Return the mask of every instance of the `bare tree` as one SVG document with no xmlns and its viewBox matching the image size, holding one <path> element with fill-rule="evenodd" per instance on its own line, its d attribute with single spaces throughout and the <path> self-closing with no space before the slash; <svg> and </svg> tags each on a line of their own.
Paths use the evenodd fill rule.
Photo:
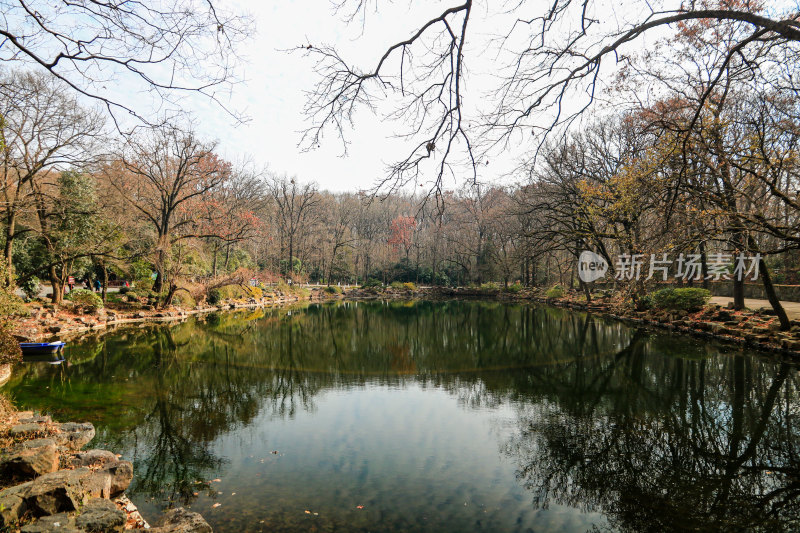
<svg viewBox="0 0 800 533">
<path fill-rule="evenodd" d="M 107 168 L 111 182 L 130 204 L 155 230 L 155 256 L 156 278 L 153 290 L 159 293 L 163 288 L 173 245 L 185 239 L 219 235 L 215 232 L 207 234 L 201 222 L 200 202 L 205 195 L 219 187 L 231 177 L 231 165 L 221 160 L 213 153 L 215 143 L 201 141 L 191 132 L 172 125 L 142 131 L 132 137 L 120 148 L 117 163 Z"/>
<path fill-rule="evenodd" d="M 313 218 L 317 216 L 316 209 L 320 201 L 316 185 L 312 183 L 300 185 L 296 178 L 280 177 L 274 174 L 268 183 L 268 187 L 276 208 L 276 221 L 279 227 L 287 261 L 286 270 L 287 274 L 291 276 L 294 272 L 293 262 L 296 250 L 303 240 Z"/>
<path fill-rule="evenodd" d="M 695 21 L 706 26 L 724 24 L 733 28 L 734 46 L 718 43 L 723 54 L 695 108 L 699 114 L 707 97 L 714 92 L 728 64 L 736 57 L 758 77 L 773 80 L 783 78 L 793 90 L 797 87 L 786 66 L 796 65 L 800 56 L 800 13 L 796 5 L 768 9 L 757 0 L 694 0 L 672 3 L 631 0 L 610 16 L 608 10 L 616 11 L 614 4 L 592 0 L 556 0 L 547 3 L 510 0 L 479 5 L 469 0 L 444 8 L 434 16 L 421 18 L 406 38 L 378 51 L 373 62 L 366 66 L 351 63 L 333 47 L 309 43 L 301 49 L 314 60 L 319 80 L 309 95 L 305 111 L 310 123 L 303 139 L 309 149 L 319 144 L 325 131 L 332 130 L 343 138 L 355 113 L 362 108 L 375 110 L 381 101 L 400 101 L 398 109 L 389 115 L 402 125 L 400 135 L 413 140 L 410 155 L 391 165 L 389 175 L 377 184 L 399 187 L 422 178 L 422 162 L 433 160 L 436 170 L 429 193 L 441 198 L 443 176 L 459 162 L 472 165 L 471 179 L 491 148 L 502 149 L 513 139 L 531 138 L 538 153 L 549 133 L 566 130 L 596 100 L 605 86 L 644 42 L 645 35 L 674 30 Z M 492 103 L 485 111 L 465 106 L 466 62 L 490 64 L 489 96 Z M 348 19 L 366 23 L 366 13 L 373 8 L 380 15 L 377 3 L 363 0 L 342 0 L 335 5 Z M 482 19 L 505 25 L 502 30 L 468 31 L 481 23 Z M 482 35 L 491 31 L 497 36 L 481 42 Z M 765 45 L 771 53 L 764 56 Z"/>
<path fill-rule="evenodd" d="M 119 83 L 130 84 L 141 92 L 148 91 L 160 102 L 178 105 L 187 92 L 199 93 L 221 105 L 220 95 L 232 82 L 237 61 L 236 46 L 250 34 L 250 18 L 219 9 L 212 0 L 186 0 L 179 2 L 109 2 L 56 0 L 31 4 L 25 0 L 0 0 L 0 62 L 18 61 L 49 73 L 77 93 L 101 102 L 117 123 L 118 115 L 134 114 L 141 119 L 152 119 L 141 108 L 121 99 L 115 90 Z"/>
<path fill-rule="evenodd" d="M 51 170 L 86 165 L 93 158 L 104 128 L 104 120 L 100 112 L 80 106 L 74 97 L 64 91 L 64 85 L 51 77 L 38 73 L 15 72 L 4 75 L 0 80 L 0 129 L 2 153 L 2 181 L 1 186 L 5 232 L 4 257 L 11 264 L 14 241 L 20 234 L 17 228 L 20 217 L 31 207 L 32 186 Z"/>
</svg>

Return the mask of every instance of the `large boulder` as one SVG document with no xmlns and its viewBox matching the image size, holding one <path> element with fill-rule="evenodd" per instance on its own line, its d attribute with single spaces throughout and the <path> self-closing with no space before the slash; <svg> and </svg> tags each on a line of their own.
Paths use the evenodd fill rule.
<svg viewBox="0 0 800 533">
<path fill-rule="evenodd" d="M 8 488 L 0 491 L 0 530 L 4 530 L 8 528 L 10 524 L 16 523 L 22 516 L 25 512 L 25 502 L 23 496 L 30 482 L 24 484 Z"/>
<path fill-rule="evenodd" d="M 82 530 L 75 527 L 75 519 L 66 513 L 60 513 L 55 515 L 43 517 L 31 523 L 24 526 L 20 529 L 20 533 L 49 533 L 53 532 L 66 533 L 84 533 Z"/>
<path fill-rule="evenodd" d="M 64 470 L 45 474 L 26 484 L 26 488 L 21 494 L 24 501 L 26 510 L 35 516 L 52 515 L 64 512 L 76 511 L 83 503 L 86 496 L 85 486 L 93 473 L 89 468 L 79 468 L 74 470 Z"/>
<path fill-rule="evenodd" d="M 125 491 L 131 483 L 133 476 L 133 468 L 132 463 L 125 461 L 115 460 L 104 465 L 97 473 L 99 475 L 107 475 L 110 480 L 109 485 L 110 497 L 114 497 Z"/>
<path fill-rule="evenodd" d="M 68 422 L 57 425 L 58 431 L 55 436 L 59 444 L 70 450 L 79 450 L 94 438 L 95 434 L 95 427 L 90 423 L 80 423 Z"/>
<path fill-rule="evenodd" d="M 56 441 L 50 438 L 43 438 L 26 441 L 14 447 L 8 452 L 4 454 L 0 460 L 0 472 L 10 478 L 17 478 L 28 479 L 58 470 L 59 464 L 59 456 Z"/>
<path fill-rule="evenodd" d="M 200 514 L 189 511 L 183 508 L 177 508 L 169 511 L 162 516 L 160 520 L 156 523 L 156 527 L 150 529 L 150 533 L 212 533 L 212 529 Z"/>
<path fill-rule="evenodd" d="M 101 533 L 122 532 L 126 521 L 125 513 L 112 502 L 106 499 L 98 498 L 92 498 L 87 503 L 78 517 L 75 522 L 77 527 L 89 533 Z"/>
<path fill-rule="evenodd" d="M 93 450 L 80 451 L 72 455 L 68 463 L 74 467 L 80 467 L 84 466 L 89 467 L 101 467 L 108 463 L 117 461 L 116 455 L 110 451 L 97 449 L 91 449 Z"/>
<path fill-rule="evenodd" d="M 119 461 L 115 463 L 109 463 L 105 469 L 94 471 L 86 467 L 82 467 L 71 470 L 63 470 L 45 474 L 29 482 L 0 491 L 0 527 L 15 522 L 23 513 L 38 517 L 79 510 L 89 498 L 109 498 L 113 492 L 119 492 L 121 487 L 129 484 L 128 473 L 133 471 L 130 463 Z"/>
<path fill-rule="evenodd" d="M 38 424 L 51 424 L 52 420 L 50 416 L 43 415 L 41 416 L 33 416 L 32 414 L 24 413 L 29 416 L 24 417 L 20 416 L 17 422 L 19 424 L 29 424 L 33 423 Z"/>
<path fill-rule="evenodd" d="M 10 428 L 9 432 L 10 436 L 17 438 L 33 438 L 46 436 L 47 429 L 45 425 L 33 422 L 18 424 Z"/>
<path fill-rule="evenodd" d="M 74 467 L 89 467 L 95 470 L 94 481 L 101 483 L 101 491 L 104 495 L 108 492 L 108 497 L 114 497 L 125 491 L 131 483 L 133 476 L 133 467 L 131 462 L 118 460 L 116 455 L 108 451 L 102 450 L 90 450 L 83 452 L 78 452 L 69 459 L 69 463 Z"/>
</svg>

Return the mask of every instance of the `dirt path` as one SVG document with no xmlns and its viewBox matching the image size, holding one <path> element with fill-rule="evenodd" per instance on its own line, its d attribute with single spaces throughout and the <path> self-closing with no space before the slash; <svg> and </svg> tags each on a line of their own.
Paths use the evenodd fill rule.
<svg viewBox="0 0 800 533">
<path fill-rule="evenodd" d="M 796 302 L 782 302 L 784 308 L 789 318 L 789 319 L 800 320 L 800 303 Z M 745 306 L 750 309 L 756 310 L 762 307 L 772 308 L 770 304 L 767 300 L 757 299 L 745 299 Z M 724 297 L 716 296 L 711 298 L 711 302 L 725 307 L 728 303 L 733 301 L 733 299 L 729 297 Z"/>
</svg>

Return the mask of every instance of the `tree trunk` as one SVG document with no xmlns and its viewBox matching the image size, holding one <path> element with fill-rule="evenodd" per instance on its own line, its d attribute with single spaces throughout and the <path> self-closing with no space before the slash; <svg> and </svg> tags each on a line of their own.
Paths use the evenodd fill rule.
<svg viewBox="0 0 800 533">
<path fill-rule="evenodd" d="M 790 329 L 791 325 L 787 315 L 774 289 L 769 272 L 766 266 L 764 259 L 760 257 L 759 264 L 759 272 L 768 299 L 779 320 L 782 332 Z"/>
<path fill-rule="evenodd" d="M 164 280 L 164 263 L 166 254 L 160 246 L 157 254 L 156 275 L 153 285 L 152 290 L 156 293 L 160 293 L 163 288 Z"/>
<path fill-rule="evenodd" d="M 579 279 L 579 284 L 583 291 L 586 298 L 587 304 L 591 304 L 591 293 L 590 289 L 589 284 L 584 282 L 584 281 Z"/>
<path fill-rule="evenodd" d="M 102 265 L 103 276 L 102 289 L 102 299 L 104 303 L 106 301 L 108 285 L 108 270 L 106 266 L 105 261 Z"/>
<path fill-rule="evenodd" d="M 744 301 L 744 279 L 738 279 L 735 276 L 732 281 L 733 285 L 733 290 L 734 310 L 741 310 L 745 308 Z"/>
<path fill-rule="evenodd" d="M 170 286 L 167 294 L 163 302 L 160 307 L 162 308 L 166 308 L 170 306 L 176 292 L 178 288 L 176 284 L 172 283 Z"/>
<path fill-rule="evenodd" d="M 289 238 L 288 257 L 287 272 L 287 276 L 293 277 L 293 247 L 294 249 L 293 242 L 293 236 L 290 232 Z"/>
<path fill-rule="evenodd" d="M 10 287 L 13 287 L 14 281 L 13 260 L 13 243 L 15 235 L 16 212 L 12 211 L 6 216 L 6 240 L 4 248 L 4 256 L 7 266 L 7 279 L 2 281 Z"/>
<path fill-rule="evenodd" d="M 60 305 L 63 301 L 64 285 L 62 279 L 58 275 L 55 265 L 53 265 L 48 268 L 48 274 L 52 288 L 51 300 L 53 304 Z"/>
<path fill-rule="evenodd" d="M 700 246 L 699 244 L 701 262 L 702 284 L 703 288 L 709 290 L 708 270 L 707 259 L 707 254 L 706 250 L 705 241 L 701 241 Z"/>
<path fill-rule="evenodd" d="M 162 269 L 157 269 L 156 276 L 156 277 L 154 281 L 152 290 L 156 293 L 160 293 L 163 287 L 163 276 L 161 270 Z"/>
<path fill-rule="evenodd" d="M 218 252 L 219 244 L 215 242 L 213 250 L 213 262 L 212 266 L 213 278 L 216 279 L 217 275 Z"/>
</svg>

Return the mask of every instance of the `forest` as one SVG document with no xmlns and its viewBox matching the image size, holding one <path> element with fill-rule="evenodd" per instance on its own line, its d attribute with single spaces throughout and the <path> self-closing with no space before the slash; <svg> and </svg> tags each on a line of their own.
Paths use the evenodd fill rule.
<svg viewBox="0 0 800 533">
<path fill-rule="evenodd" d="M 313 176 L 291 176 L 260 168 L 244 155 L 234 162 L 220 156 L 217 140 L 197 134 L 193 117 L 185 114 L 147 121 L 124 133 L 118 123 L 118 104 L 76 88 L 72 80 L 11 62 L 2 70 L 0 104 L 2 156 L 1 213 L 5 284 L 36 296 L 40 284 L 50 285 L 53 303 L 61 302 L 68 279 L 124 280 L 149 286 L 165 303 L 185 284 L 210 285 L 239 271 L 267 283 L 282 280 L 328 284 L 412 282 L 440 286 L 562 286 L 592 294 L 576 272 L 581 251 L 593 250 L 607 261 L 616 288 L 638 303 L 656 282 L 620 275 L 617 256 L 697 257 L 702 267 L 689 284 L 729 278 L 733 270 L 710 266 L 713 258 L 743 255 L 761 259 L 753 279 L 763 284 L 774 306 L 781 308 L 772 284 L 798 282 L 800 191 L 798 180 L 800 124 L 796 77 L 796 24 L 758 5 L 726 5 L 726 12 L 678 10 L 677 20 L 655 21 L 671 28 L 654 49 L 630 54 L 607 80 L 602 94 L 622 104 L 593 106 L 596 78 L 577 71 L 523 95 L 526 81 L 538 77 L 553 49 L 543 45 L 518 55 L 522 68 L 503 82 L 506 101 L 516 95 L 518 104 L 538 95 L 529 112 L 546 102 L 578 110 L 537 122 L 545 131 L 505 179 L 483 179 L 479 149 L 468 130 L 451 123 L 463 96 L 453 80 L 459 77 L 471 1 L 429 20 L 412 39 L 386 49 L 389 56 L 418 43 L 425 33 L 463 16 L 461 33 L 451 35 L 451 45 L 430 49 L 431 69 L 410 68 L 400 74 L 411 102 L 402 110 L 418 117 L 410 125 L 424 138 L 408 157 L 377 177 L 373 190 L 342 192 L 321 191 Z M 383 60 L 375 73 L 355 76 L 333 49 L 308 45 L 302 53 L 317 57 L 318 86 L 311 91 L 306 111 L 311 124 L 303 138 L 316 142 L 325 130 L 374 98 L 363 86 L 387 76 Z M 502 146 L 530 113 L 513 117 L 501 104 L 484 133 Z M 591 88 L 589 104 L 565 101 L 575 83 Z M 456 103 L 441 116 L 433 105 L 444 97 L 430 93 L 439 85 Z M 743 307 L 745 279 L 732 282 L 736 309 Z M 617 49 L 612 46 L 587 63 L 590 69 Z M 429 119 L 442 120 L 430 138 L 424 137 Z M 622 40 L 628 42 L 650 27 L 647 22 Z M 425 182 L 423 164 L 428 157 L 435 163 Z M 458 145 L 471 166 L 457 163 Z M 571 2 L 551 13 L 565 18 Z M 456 178 L 451 187 L 444 178 L 449 172 Z"/>
</svg>

